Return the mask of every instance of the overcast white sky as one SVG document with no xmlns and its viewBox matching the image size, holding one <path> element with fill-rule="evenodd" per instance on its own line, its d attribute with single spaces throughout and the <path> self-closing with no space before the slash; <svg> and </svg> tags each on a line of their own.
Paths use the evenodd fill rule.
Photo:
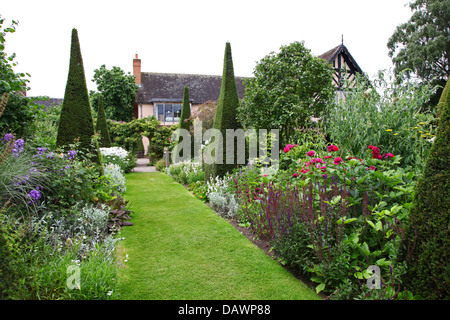
<svg viewBox="0 0 450 320">
<path fill-rule="evenodd" d="M 15 33 L 7 35 L 5 51 L 9 54 L 16 52 L 18 65 L 15 70 L 31 73 L 28 96 L 46 95 L 55 98 L 63 98 L 69 65 L 71 31 L 74 27 L 78 30 L 88 89 L 95 90 L 95 85 L 92 81 L 94 70 L 105 64 L 108 69 L 118 66 L 126 72 L 132 72 L 132 61 L 136 52 L 142 60 L 142 71 L 149 72 L 207 74 L 221 75 L 225 45 L 228 40 L 231 44 L 235 76 L 251 76 L 256 63 L 269 53 L 295 41 L 303 41 L 314 55 L 319 55 L 340 44 L 342 34 L 346 46 L 364 72 L 371 76 L 382 70 L 392 68 L 386 43 L 398 25 L 409 20 L 411 13 L 407 0 L 274 0 L 228 0 L 224 1 L 206 0 L 136 0 L 132 1 L 102 0 L 63 1 L 59 0 L 13 0 L 0 3 L 0 15 L 7 20 L 3 27 L 7 27 L 12 19 L 20 21 Z"/>
</svg>

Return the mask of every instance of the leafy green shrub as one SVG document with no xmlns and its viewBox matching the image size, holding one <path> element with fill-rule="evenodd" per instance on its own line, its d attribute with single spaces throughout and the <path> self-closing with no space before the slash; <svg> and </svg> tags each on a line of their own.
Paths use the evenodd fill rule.
<svg viewBox="0 0 450 320">
<path fill-rule="evenodd" d="M 188 184 L 204 180 L 204 173 L 201 164 L 190 160 L 186 160 L 186 161 L 175 163 L 170 166 L 167 170 L 167 173 L 178 182 L 182 184 Z"/>
<path fill-rule="evenodd" d="M 43 148 L 56 149 L 56 140 L 60 116 L 62 105 L 55 105 L 57 106 L 48 107 L 40 112 L 36 114 L 36 119 L 33 124 L 32 129 L 33 133 L 27 141 L 31 145 L 36 148 L 39 147 Z"/>
<path fill-rule="evenodd" d="M 18 289 L 18 280 L 17 274 L 19 273 L 21 256 L 23 251 L 26 250 L 26 246 L 23 242 L 26 226 L 22 225 L 18 219 L 14 217 L 14 213 L 17 209 L 7 205 L 2 205 L 0 212 L 0 299 L 11 299 L 11 297 Z"/>
<path fill-rule="evenodd" d="M 414 182 L 414 173 L 397 167 L 400 159 L 389 153 L 382 155 L 377 147 L 369 146 L 365 159 L 359 159 L 344 153 L 335 145 L 328 146 L 327 151 L 308 150 L 294 145 L 287 145 L 283 152 L 291 161 L 288 169 L 271 176 L 265 175 L 256 167 L 248 167 L 235 173 L 234 183 L 240 204 L 240 219 L 248 223 L 253 231 L 260 237 L 271 241 L 284 263 L 294 266 L 319 284 L 315 290 L 333 293 L 334 297 L 369 298 L 398 298 L 397 288 L 401 283 L 401 277 L 405 271 L 404 264 L 396 262 L 400 240 L 404 235 L 404 227 L 411 205 Z M 384 281 L 381 296 L 372 295 L 365 285 L 367 280 L 372 275 L 366 269 L 371 265 L 378 265 Z M 354 291 L 345 290 L 350 284 Z"/>
<path fill-rule="evenodd" d="M 421 113 L 421 108 L 431 97 L 436 89 L 427 84 L 418 87 L 413 82 L 398 85 L 395 79 L 386 79 L 384 74 L 380 73 L 378 78 L 370 86 L 364 78 L 357 77 L 357 85 L 345 94 L 345 99 L 341 99 L 338 103 L 329 106 L 325 120 L 325 128 L 330 140 L 359 158 L 363 157 L 368 145 L 375 145 L 394 154 L 402 157 L 401 163 L 402 167 L 411 166 L 419 173 L 421 172 L 426 158 L 432 145 L 430 141 L 435 134 L 435 118 L 433 114 Z"/>
<path fill-rule="evenodd" d="M 170 139 L 173 132 L 178 128 L 178 124 L 170 127 L 160 125 L 162 124 L 153 116 L 145 118 L 138 119 L 128 122 L 108 120 L 109 129 L 113 145 L 116 146 L 121 147 L 134 154 L 137 153 L 142 145 L 142 136 L 147 137 L 149 141 L 148 151 L 147 155 L 150 160 L 150 164 L 154 164 L 155 162 L 163 157 L 164 149 L 166 147 L 171 147 Z"/>
<path fill-rule="evenodd" d="M 114 246 L 115 240 L 111 238 L 95 245 L 90 250 L 86 250 L 86 240 L 81 239 L 69 239 L 55 247 L 47 245 L 44 240 L 39 240 L 32 245 L 30 249 L 23 253 L 26 263 L 22 265 L 19 272 L 22 280 L 18 284 L 18 289 L 9 298 L 23 300 L 55 300 L 59 299 L 70 300 L 102 300 L 110 298 L 111 292 L 114 288 L 117 271 L 115 263 Z M 71 289 L 67 287 L 68 277 L 68 267 L 73 265 L 80 267 L 80 289 Z"/>
<path fill-rule="evenodd" d="M 208 188 L 206 183 L 203 181 L 197 181 L 192 183 L 191 182 L 188 186 L 188 189 L 192 192 L 194 196 L 204 202 L 208 201 L 208 197 L 207 192 Z"/>
<path fill-rule="evenodd" d="M 157 171 L 161 171 L 162 172 L 166 170 L 166 166 L 165 161 L 164 159 L 161 159 L 156 162 L 155 167 Z"/>
<path fill-rule="evenodd" d="M 14 66 L 18 63 L 14 61 L 16 56 L 14 52 L 9 56 L 5 51 L 5 46 L 6 36 L 10 33 L 14 33 L 18 22 L 13 19 L 10 26 L 6 28 L 2 27 L 6 20 L 0 16 L 0 80 L 0 96 L 4 95 L 9 97 L 4 102 L 7 109 L 0 108 L 0 133 L 11 132 L 21 137 L 32 135 L 32 123 L 42 108 L 34 102 L 34 98 L 26 97 L 22 91 L 27 89 L 27 83 L 30 81 L 24 77 L 29 76 L 29 74 L 13 72 Z"/>
</svg>

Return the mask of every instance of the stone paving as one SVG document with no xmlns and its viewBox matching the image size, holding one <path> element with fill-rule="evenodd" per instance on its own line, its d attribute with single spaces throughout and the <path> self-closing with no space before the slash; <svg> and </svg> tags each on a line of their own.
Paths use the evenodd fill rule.
<svg viewBox="0 0 450 320">
<path fill-rule="evenodd" d="M 149 160 L 147 157 L 145 158 L 138 158 L 137 161 L 137 166 L 131 171 L 134 172 L 156 172 L 155 166 L 148 166 Z"/>
</svg>

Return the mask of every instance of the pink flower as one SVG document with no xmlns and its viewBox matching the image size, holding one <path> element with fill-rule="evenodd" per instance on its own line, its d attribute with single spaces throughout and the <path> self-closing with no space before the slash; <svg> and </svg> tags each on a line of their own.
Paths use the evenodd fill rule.
<svg viewBox="0 0 450 320">
<path fill-rule="evenodd" d="M 316 163 L 326 163 L 320 158 L 315 158 L 312 160 Z"/>
<path fill-rule="evenodd" d="M 332 156 L 325 156 L 324 159 L 328 159 L 332 158 Z"/>
<path fill-rule="evenodd" d="M 337 165 L 338 165 L 342 162 L 342 158 L 340 157 L 336 157 L 334 160 L 334 164 Z"/>
<path fill-rule="evenodd" d="M 326 166 L 322 166 L 320 169 L 323 171 L 321 172 L 326 172 Z"/>
<path fill-rule="evenodd" d="M 316 154 L 315 153 L 312 149 L 311 151 L 308 151 L 307 154 L 308 156 L 312 157 Z"/>
<path fill-rule="evenodd" d="M 309 167 L 308 169 L 304 169 L 304 167 L 302 167 L 301 172 L 305 174 L 309 172 Z"/>
<path fill-rule="evenodd" d="M 376 159 L 382 159 L 382 157 L 379 151 L 379 148 L 375 146 L 369 145 L 368 148 L 372 150 L 373 158 Z"/>
<path fill-rule="evenodd" d="M 285 148 L 284 149 L 284 153 L 290 152 L 289 151 L 293 148 L 297 146 L 298 145 L 287 144 Z"/>
<path fill-rule="evenodd" d="M 387 153 L 382 156 L 386 159 L 391 158 L 392 158 L 395 156 L 391 153 Z"/>
<path fill-rule="evenodd" d="M 329 152 L 334 152 L 339 151 L 339 148 L 335 145 L 331 145 L 327 147 Z"/>
<path fill-rule="evenodd" d="M 296 177 L 300 176 L 299 175 L 298 173 L 295 173 L 291 176 Z"/>
<path fill-rule="evenodd" d="M 367 168 L 365 169 L 367 170 L 375 170 L 376 168 L 372 166 L 371 166 Z"/>
</svg>

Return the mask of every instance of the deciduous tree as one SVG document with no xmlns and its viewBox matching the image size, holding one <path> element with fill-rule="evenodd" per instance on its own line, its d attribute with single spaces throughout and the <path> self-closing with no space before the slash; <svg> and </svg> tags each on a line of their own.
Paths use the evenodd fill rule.
<svg viewBox="0 0 450 320">
<path fill-rule="evenodd" d="M 392 59 L 397 74 L 404 73 L 406 77 L 410 77 L 415 74 L 421 81 L 433 81 L 443 87 L 448 79 L 450 74 L 450 0 L 417 0 L 410 3 L 409 5 L 413 13 L 409 21 L 398 26 L 388 41 L 389 55 Z M 441 94 L 442 90 L 437 92 L 435 99 L 431 102 L 434 107 Z"/>
<path fill-rule="evenodd" d="M 333 69 L 328 62 L 312 55 L 302 42 L 295 42 L 289 45 L 281 47 L 278 53 L 272 52 L 261 60 L 254 69 L 254 77 L 246 81 L 246 88 L 244 98 L 240 107 L 238 118 L 245 127 L 252 127 L 256 129 L 279 129 L 281 143 L 288 143 L 295 128 L 303 127 L 309 122 L 311 117 L 321 117 L 328 101 L 334 96 L 334 90 L 332 82 Z"/>
<path fill-rule="evenodd" d="M 95 69 L 93 79 L 92 81 L 96 83 L 98 92 L 90 91 L 92 103 L 94 110 L 98 110 L 98 97 L 100 93 L 103 97 L 103 101 L 106 117 L 109 119 L 119 121 L 131 121 L 133 116 L 133 105 L 135 96 L 137 91 L 137 87 L 135 83 L 135 78 L 132 74 L 127 74 L 119 67 L 115 66 L 108 70 L 104 64 L 99 69 Z"/>
</svg>

